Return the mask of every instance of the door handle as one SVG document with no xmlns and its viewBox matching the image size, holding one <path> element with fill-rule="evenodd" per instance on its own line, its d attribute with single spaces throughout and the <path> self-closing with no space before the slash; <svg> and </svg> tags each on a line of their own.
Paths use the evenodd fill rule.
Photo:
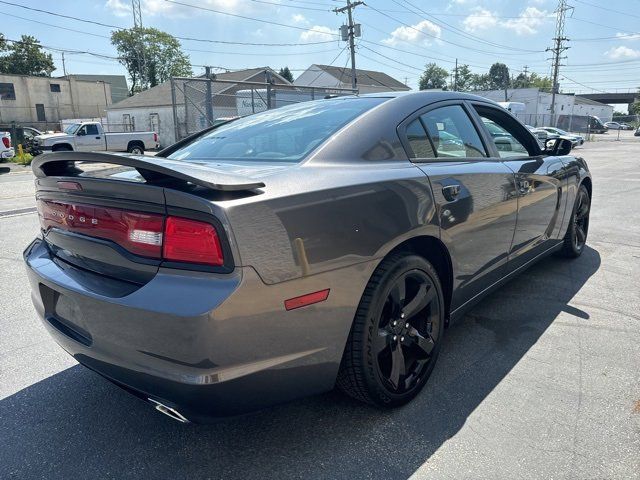
<svg viewBox="0 0 640 480">
<path fill-rule="evenodd" d="M 100 136 L 96 136 L 95 139 L 101 139 L 101 137 Z"/>
<path fill-rule="evenodd" d="M 452 185 L 443 186 L 442 188 L 442 192 L 446 200 L 450 201 L 454 201 L 458 196 L 461 190 L 461 186 L 458 184 L 454 184 Z"/>
</svg>

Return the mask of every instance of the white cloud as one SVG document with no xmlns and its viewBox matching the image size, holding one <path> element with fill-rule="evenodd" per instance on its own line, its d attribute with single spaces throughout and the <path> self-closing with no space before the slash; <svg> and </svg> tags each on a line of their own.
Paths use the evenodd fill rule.
<svg viewBox="0 0 640 480">
<path fill-rule="evenodd" d="M 431 43 L 429 37 L 439 39 L 441 35 L 441 28 L 437 25 L 427 20 L 423 20 L 417 24 L 410 26 L 412 27 L 404 26 L 400 27 L 393 31 L 390 37 L 382 40 L 382 43 L 389 45 L 394 46 L 401 42 L 406 42 L 415 44 L 420 43 L 427 45 Z"/>
<path fill-rule="evenodd" d="M 316 25 L 311 27 L 310 26 L 310 30 L 302 32 L 300 36 L 300 40 L 305 42 L 318 41 L 337 40 L 338 38 L 335 31 L 329 27 Z"/>
<path fill-rule="evenodd" d="M 304 15 L 302 14 L 297 13 L 292 15 L 291 19 L 294 24 L 308 24 L 310 23 Z"/>
<path fill-rule="evenodd" d="M 625 46 L 620 46 L 609 49 L 605 54 L 605 55 L 612 59 L 631 59 L 640 58 L 640 50 L 635 50 Z"/>
<path fill-rule="evenodd" d="M 623 40 L 636 40 L 640 39 L 640 33 L 622 33 L 618 32 L 620 33 L 616 33 L 616 37 L 617 37 Z"/>
<path fill-rule="evenodd" d="M 544 10 L 540 10 L 535 7 L 530 6 L 521 12 L 518 18 L 514 19 L 509 19 L 501 23 L 503 27 L 514 31 L 518 35 L 531 35 L 537 33 L 538 29 L 544 22 L 545 18 L 549 16 L 548 12 Z"/>
<path fill-rule="evenodd" d="M 465 30 L 469 32 L 475 32 L 495 27 L 498 23 L 498 19 L 496 18 L 496 14 L 486 9 L 479 7 L 475 7 L 469 16 L 464 19 L 462 23 Z"/>
</svg>

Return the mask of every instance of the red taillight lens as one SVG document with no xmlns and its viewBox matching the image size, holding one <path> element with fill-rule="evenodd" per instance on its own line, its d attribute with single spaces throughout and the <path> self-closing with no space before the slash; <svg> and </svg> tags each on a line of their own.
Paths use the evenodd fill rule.
<svg viewBox="0 0 640 480">
<path fill-rule="evenodd" d="M 193 263 L 212 266 L 221 266 L 225 264 L 220 240 L 214 227 L 209 223 L 178 217 L 165 217 L 160 214 L 144 213 L 99 206 L 70 204 L 39 200 L 38 209 L 41 226 L 45 231 L 53 227 L 89 236 L 113 241 L 131 253 L 162 260 Z"/>
<path fill-rule="evenodd" d="M 158 137 L 157 133 L 154 132 L 153 137 L 154 135 L 154 142 L 157 143 L 158 141 Z"/>
<path fill-rule="evenodd" d="M 4 143 L 5 148 L 10 148 L 11 146 L 11 141 L 10 137 L 4 136 L 2 138 L 3 145 Z"/>
<path fill-rule="evenodd" d="M 112 208 L 87 205 L 77 205 L 43 201 L 38 201 L 38 207 L 41 225 L 46 230 L 52 227 L 113 241 L 130 252 L 139 255 L 161 259 L 164 215 L 133 212 Z"/>
<path fill-rule="evenodd" d="M 208 223 L 176 217 L 167 217 L 165 227 L 165 235 L 163 249 L 163 256 L 166 260 L 218 266 L 223 265 L 223 254 L 220 242 L 215 228 Z"/>
</svg>

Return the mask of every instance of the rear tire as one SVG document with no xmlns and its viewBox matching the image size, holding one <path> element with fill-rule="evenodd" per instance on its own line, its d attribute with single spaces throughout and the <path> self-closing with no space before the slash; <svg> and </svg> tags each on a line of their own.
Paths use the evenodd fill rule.
<svg viewBox="0 0 640 480">
<path fill-rule="evenodd" d="M 144 147 L 138 144 L 132 144 L 134 145 L 130 145 L 127 151 L 132 154 L 140 155 L 144 155 Z"/>
<path fill-rule="evenodd" d="M 559 253 L 566 258 L 578 258 L 582 253 L 585 246 L 588 233 L 591 198 L 587 189 L 584 185 L 581 185 L 578 190 L 568 228 L 563 243 L 562 248 Z"/>
<path fill-rule="evenodd" d="M 358 307 L 343 356 L 336 385 L 347 394 L 361 401 L 385 408 L 393 408 L 407 403 L 421 391 L 434 368 L 440 348 L 444 326 L 444 299 L 438 275 L 432 265 L 422 257 L 408 252 L 400 252 L 387 257 L 377 268 L 367 286 Z"/>
</svg>

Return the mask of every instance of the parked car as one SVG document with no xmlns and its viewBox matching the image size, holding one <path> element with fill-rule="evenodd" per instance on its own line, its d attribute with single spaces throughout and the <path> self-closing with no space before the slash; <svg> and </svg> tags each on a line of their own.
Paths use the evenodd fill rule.
<svg viewBox="0 0 640 480">
<path fill-rule="evenodd" d="M 634 134 L 634 136 L 640 136 L 640 126 L 638 126 L 635 131 Z"/>
<path fill-rule="evenodd" d="M 619 122 L 620 128 L 623 130 L 634 130 L 634 127 L 631 125 L 627 123 L 623 122 Z"/>
<path fill-rule="evenodd" d="M 580 135 L 570 133 L 558 128 L 552 127 L 542 127 L 540 128 L 552 134 L 558 135 L 561 138 L 569 139 L 572 143 L 573 147 L 580 146 L 584 144 L 584 137 Z"/>
<path fill-rule="evenodd" d="M 558 116 L 557 127 L 566 130 L 589 132 L 591 134 L 599 134 L 607 132 L 607 128 L 597 116 L 584 116 L 562 115 L 562 114 Z"/>
<path fill-rule="evenodd" d="M 544 149 L 547 141 L 552 140 L 559 138 L 559 135 L 552 133 L 540 128 L 534 127 L 529 125 L 525 125 L 533 134 L 539 141 L 540 147 Z"/>
<path fill-rule="evenodd" d="M 621 124 L 620 124 L 617 122 L 609 121 L 611 122 L 605 122 L 604 126 L 605 125 L 609 130 L 621 130 L 622 128 Z"/>
<path fill-rule="evenodd" d="M 7 132 L 0 132 L 0 159 L 11 158 L 15 156 L 15 152 L 11 142 L 11 135 Z"/>
<path fill-rule="evenodd" d="M 123 132 L 105 133 L 101 124 L 97 122 L 84 122 L 69 125 L 64 132 L 39 135 L 33 138 L 33 152 L 37 154 L 47 151 L 102 151 L 125 152 L 142 155 L 145 150 L 156 149 L 159 145 L 157 132 Z"/>
<path fill-rule="evenodd" d="M 482 97 L 454 92 L 403 92 L 334 98 L 284 106 L 207 129 L 150 157 L 81 152 L 60 152 L 37 157 L 33 163 L 41 234 L 23 252 L 35 307 L 49 333 L 74 359 L 179 421 L 206 421 L 215 416 L 237 414 L 338 387 L 359 400 L 387 409 L 405 404 L 420 392 L 435 366 L 446 326 L 461 318 L 472 305 L 510 278 L 553 251 L 574 259 L 584 251 L 588 231 L 592 180 L 584 160 L 569 155 L 571 142 L 559 138 L 542 151 L 535 137 L 509 112 Z M 509 135 L 513 150 L 502 151 L 486 126 L 490 121 Z M 115 164 L 115 168 L 81 170 L 86 162 Z"/>
</svg>

